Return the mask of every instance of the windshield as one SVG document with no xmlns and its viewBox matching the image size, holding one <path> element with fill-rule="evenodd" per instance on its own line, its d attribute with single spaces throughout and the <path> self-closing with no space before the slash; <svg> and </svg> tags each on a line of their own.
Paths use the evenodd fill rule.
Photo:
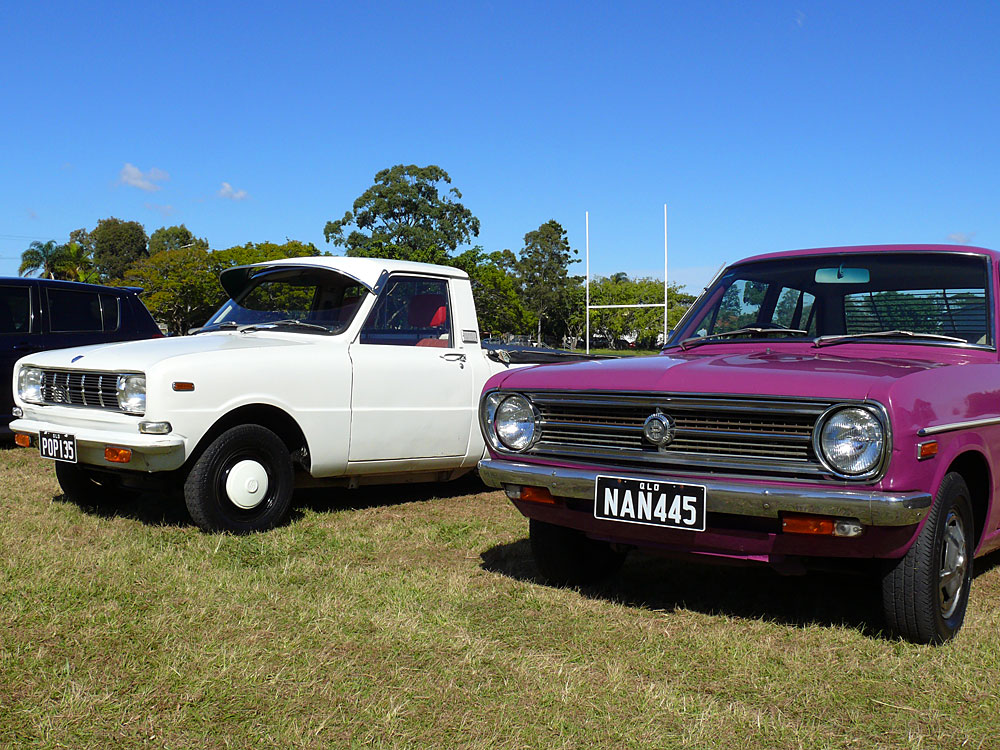
<svg viewBox="0 0 1000 750">
<path fill-rule="evenodd" d="M 674 333 L 668 345 L 688 346 L 750 338 L 773 340 L 814 340 L 818 346 L 848 341 L 876 343 L 894 339 L 923 344 L 993 346 L 987 257 L 981 255 L 950 253 L 913 253 L 885 252 L 803 256 L 739 264 L 728 269 L 698 300 L 687 322 Z"/>
<path fill-rule="evenodd" d="M 298 331 L 321 333 L 339 333 L 346 329 L 369 291 L 357 281 L 328 270 L 294 268 L 265 270 L 255 275 L 236 299 L 230 299 L 217 311 L 199 331 L 217 330 L 221 328 L 281 324 Z"/>
</svg>

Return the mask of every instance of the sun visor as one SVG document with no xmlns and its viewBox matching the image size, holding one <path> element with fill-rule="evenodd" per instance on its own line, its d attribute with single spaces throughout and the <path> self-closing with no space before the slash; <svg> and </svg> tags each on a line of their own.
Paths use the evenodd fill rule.
<svg viewBox="0 0 1000 750">
<path fill-rule="evenodd" d="M 371 285 L 351 274 L 346 273 L 342 270 L 315 265 L 298 264 L 293 263 L 277 265 L 254 265 L 233 267 L 223 270 L 219 276 L 221 285 L 230 299 L 237 299 L 245 290 L 253 278 L 259 274 L 268 274 L 295 269 L 299 269 L 312 272 L 328 273 L 348 278 L 360 284 L 369 290 L 374 291 Z"/>
</svg>

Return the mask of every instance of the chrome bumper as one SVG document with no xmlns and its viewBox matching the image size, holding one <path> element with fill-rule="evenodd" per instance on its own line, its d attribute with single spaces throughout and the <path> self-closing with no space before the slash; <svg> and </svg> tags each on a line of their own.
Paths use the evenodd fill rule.
<svg viewBox="0 0 1000 750">
<path fill-rule="evenodd" d="M 869 526 L 904 526 L 918 523 L 928 514 L 933 496 L 924 492 L 908 492 L 890 493 L 839 486 L 827 488 L 813 485 L 792 487 L 714 478 L 673 477 L 669 475 L 607 469 L 598 471 L 534 465 L 505 460 L 485 459 L 479 463 L 479 473 L 487 485 L 501 489 L 507 485 L 545 487 L 556 497 L 583 499 L 594 499 L 597 475 L 625 476 L 638 479 L 702 485 L 706 488 L 707 510 L 711 512 L 774 518 L 784 511 L 854 518 Z"/>
</svg>

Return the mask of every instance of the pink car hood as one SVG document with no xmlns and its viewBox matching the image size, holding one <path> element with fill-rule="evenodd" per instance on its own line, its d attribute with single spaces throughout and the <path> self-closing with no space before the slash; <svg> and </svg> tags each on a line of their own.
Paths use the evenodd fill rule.
<svg viewBox="0 0 1000 750">
<path fill-rule="evenodd" d="M 602 360 L 527 368 L 494 378 L 488 386 L 515 389 L 589 390 L 712 393 L 843 399 L 861 399 L 884 395 L 898 379 L 946 365 L 942 362 L 926 359 L 874 356 L 859 357 L 824 349 L 779 350 L 761 347 L 714 345 L 684 352 L 676 350 L 659 356 Z M 939 354 L 942 350 L 923 347 L 919 354 Z"/>
</svg>

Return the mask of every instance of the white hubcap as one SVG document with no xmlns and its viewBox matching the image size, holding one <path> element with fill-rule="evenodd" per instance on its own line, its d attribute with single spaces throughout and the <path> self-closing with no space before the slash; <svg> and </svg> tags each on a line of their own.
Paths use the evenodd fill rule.
<svg viewBox="0 0 1000 750">
<path fill-rule="evenodd" d="M 228 498 L 236 506 L 243 509 L 251 509 L 256 507 L 266 498 L 268 487 L 268 478 L 265 469 L 259 462 L 251 460 L 243 460 L 234 465 L 228 474 L 225 487 Z"/>
</svg>

